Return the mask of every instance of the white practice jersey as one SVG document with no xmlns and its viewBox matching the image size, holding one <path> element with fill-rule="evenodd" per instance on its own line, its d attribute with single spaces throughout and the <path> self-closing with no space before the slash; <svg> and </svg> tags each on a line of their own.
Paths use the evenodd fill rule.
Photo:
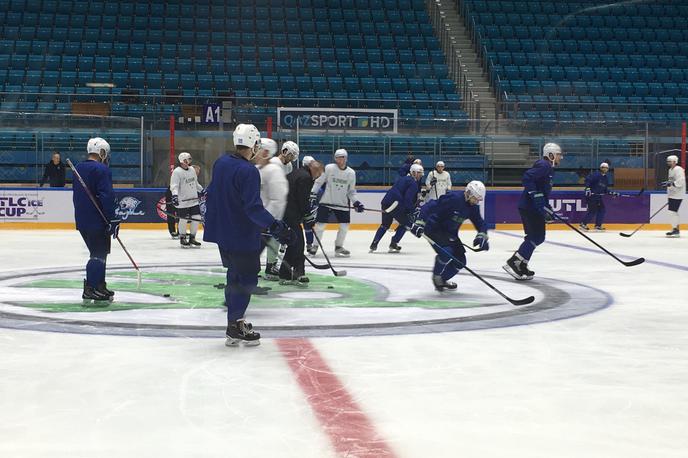
<svg viewBox="0 0 688 458">
<path fill-rule="evenodd" d="M 686 180 L 685 173 L 684 169 L 680 166 L 677 165 L 668 171 L 668 181 L 673 182 L 674 186 L 667 187 L 668 198 L 677 199 L 683 199 L 686 193 Z"/>
<path fill-rule="evenodd" d="M 190 167 L 186 170 L 179 165 L 172 173 L 170 184 L 170 188 L 172 195 L 178 196 L 179 204 L 177 208 L 188 208 L 199 205 L 200 201 L 197 194 L 202 191 L 203 187 L 198 182 L 196 173 L 193 167 Z"/>
<path fill-rule="evenodd" d="M 282 219 L 286 208 L 289 186 L 283 168 L 271 162 L 262 167 L 258 167 L 261 178 L 260 195 L 264 208 L 276 219 Z"/>
<path fill-rule="evenodd" d="M 427 192 L 426 197 L 427 201 L 436 199 L 450 191 L 452 186 L 450 174 L 446 171 L 440 173 L 436 170 L 432 170 L 427 176 L 426 181 L 426 186 Z M 431 187 L 431 182 L 435 177 L 437 181 L 434 187 Z"/>
<path fill-rule="evenodd" d="M 323 185 L 327 185 L 320 201 L 321 204 L 327 204 L 344 207 L 349 207 L 349 202 L 353 203 L 357 201 L 356 187 L 356 175 L 354 170 L 347 166 L 343 171 L 337 164 L 333 163 L 326 166 L 324 172 L 315 182 L 311 191 L 312 194 L 317 194 Z"/>
<path fill-rule="evenodd" d="M 279 157 L 275 156 L 270 159 L 270 163 L 275 164 L 282 168 L 283 171 L 285 176 L 292 172 L 293 168 L 292 163 L 283 164 Z"/>
</svg>

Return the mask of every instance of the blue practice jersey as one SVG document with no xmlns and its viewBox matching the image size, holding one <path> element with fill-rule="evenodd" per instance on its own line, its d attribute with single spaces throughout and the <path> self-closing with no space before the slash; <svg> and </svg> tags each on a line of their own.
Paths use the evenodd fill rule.
<svg viewBox="0 0 688 458">
<path fill-rule="evenodd" d="M 382 208 L 385 209 L 389 207 L 393 202 L 397 201 L 399 202 L 397 210 L 404 212 L 408 212 L 414 210 L 416 204 L 418 193 L 418 181 L 409 175 L 398 177 L 392 187 L 386 193 L 382 200 Z"/>
<path fill-rule="evenodd" d="M 249 161 L 237 154 L 225 154 L 214 163 L 211 181 L 207 189 L 204 241 L 217 243 L 222 250 L 232 253 L 247 253 L 261 251 L 261 232 L 271 226 L 275 219 L 263 206 L 260 196 L 260 175 L 258 169 Z"/>
<path fill-rule="evenodd" d="M 480 209 L 479 205 L 472 205 L 467 202 L 463 191 L 451 191 L 437 199 L 432 200 L 421 207 L 419 216 L 418 218 L 426 222 L 425 231 L 431 236 L 434 234 L 441 234 L 450 237 L 456 237 L 460 227 L 467 218 L 473 223 L 478 232 L 487 233 L 487 226 L 480 213 Z"/>
<path fill-rule="evenodd" d="M 539 211 L 534 204 L 533 197 L 533 193 L 543 193 L 545 205 L 548 205 L 548 201 L 549 195 L 552 189 L 552 181 L 554 173 L 554 168 L 549 160 L 538 159 L 531 168 L 524 173 L 522 181 L 524 189 L 519 202 L 518 208 L 526 210 Z"/>
<path fill-rule="evenodd" d="M 76 165 L 76 170 L 82 178 L 88 189 L 99 204 L 100 208 L 108 221 L 115 219 L 115 198 L 112 183 L 112 177 L 111 170 L 104 164 L 95 160 L 87 160 Z M 75 178 L 73 184 L 73 200 L 75 215 L 76 229 L 82 231 L 104 230 L 107 225 L 84 189 L 79 180 Z"/>
<path fill-rule="evenodd" d="M 595 171 L 587 176 L 585 180 L 585 187 L 590 189 L 593 194 L 598 194 L 602 195 L 608 193 L 608 175 L 604 175 L 599 171 Z"/>
</svg>

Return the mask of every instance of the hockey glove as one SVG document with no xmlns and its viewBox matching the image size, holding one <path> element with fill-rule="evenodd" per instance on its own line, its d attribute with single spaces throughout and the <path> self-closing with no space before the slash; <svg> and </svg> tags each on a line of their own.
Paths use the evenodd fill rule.
<svg viewBox="0 0 688 458">
<path fill-rule="evenodd" d="M 477 251 L 489 251 L 488 235 L 482 232 L 477 234 L 473 241 L 473 245 L 474 247 L 478 247 Z"/>
<path fill-rule="evenodd" d="M 620 193 L 612 191 L 610 191 L 609 194 L 610 195 L 613 197 L 619 197 L 620 195 Z"/>
<path fill-rule="evenodd" d="M 296 238 L 295 234 L 289 226 L 283 221 L 279 220 L 275 220 L 269 229 L 270 234 L 281 244 L 289 245 L 293 244 Z"/>
<path fill-rule="evenodd" d="M 205 197 L 207 195 L 207 191 L 204 187 L 201 191 L 198 192 L 198 197 L 201 198 Z"/>
<path fill-rule="evenodd" d="M 354 208 L 356 212 L 360 213 L 364 212 L 365 208 L 363 204 L 359 201 L 355 201 L 353 205 Z"/>
<path fill-rule="evenodd" d="M 591 198 L 592 193 L 590 188 L 585 188 L 585 197 L 589 198 L 590 196 Z"/>
<path fill-rule="evenodd" d="M 309 205 L 312 209 L 313 208 L 317 207 L 318 203 L 318 197 L 316 193 L 311 193 L 309 199 Z"/>
<path fill-rule="evenodd" d="M 544 208 L 543 210 L 543 214 L 545 222 L 546 223 L 552 223 L 555 219 L 554 215 L 554 211 L 550 208 Z"/>
<path fill-rule="evenodd" d="M 437 181 L 437 178 L 433 177 L 430 182 L 430 186 L 432 187 L 436 185 Z"/>
<path fill-rule="evenodd" d="M 410 230 L 413 235 L 419 238 L 424 234 L 425 230 L 425 221 L 418 219 L 412 225 Z"/>
<path fill-rule="evenodd" d="M 305 216 L 304 214 L 303 220 L 302 220 L 304 224 L 312 226 L 315 222 L 317 214 L 317 207 L 313 207 Z"/>
<path fill-rule="evenodd" d="M 674 186 L 674 185 L 673 181 L 663 181 L 665 182 L 661 182 L 660 185 L 661 187 L 665 187 L 668 188 Z"/>
<path fill-rule="evenodd" d="M 177 195 L 173 195 L 172 198 L 171 203 L 176 207 L 178 207 L 179 203 L 179 199 Z"/>
<path fill-rule="evenodd" d="M 532 199 L 535 208 L 541 215 L 546 216 L 546 211 L 545 209 L 547 205 L 543 192 L 536 192 L 532 191 L 528 193 Z"/>
<path fill-rule="evenodd" d="M 108 235 L 112 236 L 113 239 L 116 239 L 118 236 L 121 220 L 117 219 L 112 219 L 114 220 L 110 220 L 107 227 L 107 231 Z"/>
</svg>

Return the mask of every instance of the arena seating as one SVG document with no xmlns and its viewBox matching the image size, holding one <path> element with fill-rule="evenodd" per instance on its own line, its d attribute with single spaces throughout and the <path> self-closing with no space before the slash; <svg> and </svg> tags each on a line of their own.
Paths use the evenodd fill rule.
<svg viewBox="0 0 688 458">
<path fill-rule="evenodd" d="M 576 2 L 463 0 L 463 14 L 484 56 L 491 81 L 498 93 L 506 95 L 506 101 L 518 102 L 516 115 L 537 122 L 550 120 L 567 121 L 605 120 L 610 121 L 679 121 L 688 110 L 688 52 L 682 44 L 688 40 L 688 4 L 677 2 L 638 3 L 601 6 L 598 1 L 586 0 Z"/>
<path fill-rule="evenodd" d="M 5 93 L 0 106 L 2 110 L 69 112 L 71 101 L 103 101 L 127 88 L 149 97 L 146 102 L 171 92 L 206 99 L 231 91 L 239 99 L 251 100 L 261 116 L 274 113 L 276 99 L 288 99 L 299 106 L 361 106 L 361 99 L 376 99 L 379 106 L 401 108 L 401 117 L 467 117 L 458 107 L 459 96 L 452 80 L 448 79 L 444 56 L 421 0 L 304 0 L 191 2 L 135 1 L 112 2 L 71 0 L 0 0 L 0 87 Z M 180 108 L 172 104 L 130 103 L 113 103 L 112 114 L 137 116 L 155 112 L 176 113 Z M 115 88 L 87 87 L 91 83 L 115 83 Z"/>
</svg>

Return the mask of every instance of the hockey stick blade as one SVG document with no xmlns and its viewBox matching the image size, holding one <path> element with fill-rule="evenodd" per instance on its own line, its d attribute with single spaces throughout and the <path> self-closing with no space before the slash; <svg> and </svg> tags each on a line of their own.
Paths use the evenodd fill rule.
<svg viewBox="0 0 688 458">
<path fill-rule="evenodd" d="M 619 235 L 621 235 L 623 237 L 631 237 L 633 234 L 620 233 Z"/>
<path fill-rule="evenodd" d="M 632 261 L 621 261 L 624 265 L 629 267 L 638 265 L 643 263 L 644 261 L 645 263 L 645 258 L 641 257 Z"/>
<path fill-rule="evenodd" d="M 535 300 L 535 296 L 530 296 L 523 299 L 518 300 L 510 298 L 505 296 L 505 299 L 511 303 L 512 305 L 519 306 L 526 305 L 531 303 Z"/>
<path fill-rule="evenodd" d="M 305 258 L 306 260 L 313 268 L 321 270 L 325 270 L 329 269 L 329 265 L 325 264 L 315 264 L 310 258 L 306 257 Z"/>
<path fill-rule="evenodd" d="M 345 270 L 341 270 L 337 271 L 334 271 L 335 276 L 340 277 L 346 276 L 347 275 L 347 271 Z"/>
</svg>

